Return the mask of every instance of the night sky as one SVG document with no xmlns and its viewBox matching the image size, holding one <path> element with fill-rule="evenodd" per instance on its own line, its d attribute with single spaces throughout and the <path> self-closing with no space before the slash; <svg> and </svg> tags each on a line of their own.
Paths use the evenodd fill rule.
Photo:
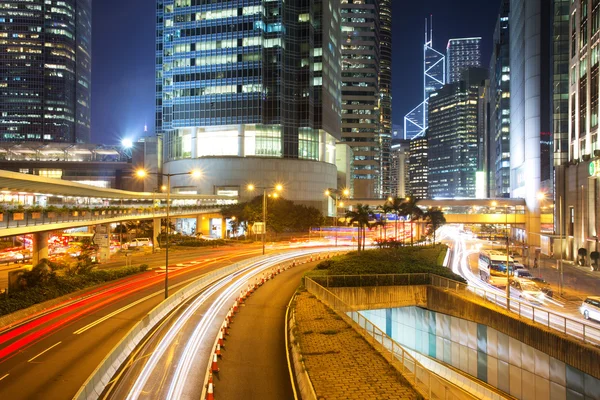
<svg viewBox="0 0 600 400">
<path fill-rule="evenodd" d="M 115 144 L 125 137 L 136 139 L 143 135 L 144 124 L 148 125 L 149 135 L 154 132 L 155 93 L 154 89 L 155 0 L 102 0 L 93 2 L 92 142 Z M 403 115 L 421 101 L 422 91 L 422 50 L 425 18 L 432 13 L 434 20 L 434 48 L 444 53 L 447 41 L 451 37 L 482 36 L 484 40 L 483 55 L 484 66 L 488 66 L 491 53 L 491 42 L 500 0 L 429 0 L 421 1 L 393 0 L 393 112 L 394 124 L 403 124 Z"/>
</svg>

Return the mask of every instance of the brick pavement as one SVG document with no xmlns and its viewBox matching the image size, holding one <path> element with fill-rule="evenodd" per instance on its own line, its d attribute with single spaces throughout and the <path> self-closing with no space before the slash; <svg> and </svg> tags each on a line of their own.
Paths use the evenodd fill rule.
<svg viewBox="0 0 600 400">
<path fill-rule="evenodd" d="M 319 400 L 356 399 L 418 399 L 418 395 L 406 380 L 367 342 L 357 332 L 330 309 L 308 292 L 302 291 L 296 299 L 295 313 L 296 323 L 296 337 L 300 344 L 302 357 Z"/>
</svg>

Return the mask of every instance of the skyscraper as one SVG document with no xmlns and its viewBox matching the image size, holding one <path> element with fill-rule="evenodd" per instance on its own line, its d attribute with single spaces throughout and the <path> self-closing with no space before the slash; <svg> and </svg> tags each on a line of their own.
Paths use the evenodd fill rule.
<svg viewBox="0 0 600 400">
<path fill-rule="evenodd" d="M 425 199 L 429 197 L 428 192 L 428 143 L 427 134 L 413 138 L 410 142 L 409 151 L 409 166 L 410 188 L 410 195 L 418 199 Z"/>
<path fill-rule="evenodd" d="M 172 180 L 172 187 L 180 191 L 193 191 L 203 193 L 237 193 L 244 199 L 256 195 L 245 190 L 248 183 L 266 187 L 280 181 L 285 186 L 285 198 L 322 207 L 326 204 L 322 193 L 327 188 L 336 186 L 335 145 L 341 131 L 341 113 L 340 16 L 339 8 L 321 1 L 309 2 L 294 0 L 265 2 L 261 0 L 217 2 L 157 0 L 156 86 L 157 90 L 157 132 L 163 136 L 166 173 L 185 173 L 196 167 L 204 171 L 203 178 L 196 182 L 188 176 L 179 176 Z"/>
<path fill-rule="evenodd" d="M 90 142 L 91 71 L 91 0 L 64 0 L 60 1 L 2 1 L 0 11 L 0 141 L 42 141 L 75 143 Z"/>
<path fill-rule="evenodd" d="M 404 119 L 404 128 L 405 138 L 409 140 L 415 137 L 424 136 L 428 127 L 428 100 L 431 93 L 443 87 L 446 82 L 445 56 L 433 48 L 433 37 L 432 16 L 429 25 L 426 19 L 425 31 L 424 54 L 423 63 L 424 61 L 423 78 L 423 101 L 407 114 Z"/>
<path fill-rule="evenodd" d="M 401 139 L 391 146 L 391 174 L 392 189 L 389 195 L 393 197 L 398 197 L 403 198 L 410 194 L 409 157 L 410 141 Z"/>
<path fill-rule="evenodd" d="M 429 101 L 429 128 L 427 132 L 428 144 L 428 195 L 432 198 L 475 198 L 476 192 L 476 174 L 479 162 L 479 139 L 481 135 L 479 131 L 481 126 L 479 119 L 480 89 L 485 83 L 487 76 L 487 69 L 471 68 L 463 71 L 463 80 L 446 85 L 441 89 L 431 94 Z"/>
<path fill-rule="evenodd" d="M 481 67 L 481 37 L 473 37 L 471 38 L 457 38 L 449 40 L 447 46 L 447 53 L 446 57 L 447 69 L 447 82 L 452 83 L 460 81 L 462 72 L 468 68 L 473 67 Z"/>
<path fill-rule="evenodd" d="M 379 100 L 380 122 L 379 131 L 381 154 L 381 160 L 382 182 L 381 197 L 386 197 L 391 194 L 394 186 L 391 175 L 391 153 L 392 131 L 392 22 L 392 0 L 380 0 L 379 5 L 380 27 L 380 62 L 379 83 Z"/>
<path fill-rule="evenodd" d="M 380 84 L 383 83 L 389 91 L 389 82 L 385 79 L 381 83 L 379 76 L 381 71 L 380 54 L 380 0 L 341 0 L 341 11 L 342 41 L 341 45 L 342 67 L 342 140 L 352 148 L 354 156 L 354 167 L 353 176 L 354 198 L 380 198 L 382 194 L 382 141 L 380 135 L 382 118 L 380 110 Z"/>
<path fill-rule="evenodd" d="M 540 213 L 541 200 L 540 192 L 545 191 L 550 199 L 553 195 L 553 176 L 551 146 L 551 104 L 552 92 L 550 70 L 551 62 L 549 50 L 553 39 L 551 26 L 552 22 L 548 0 L 511 0 L 509 17 L 510 43 L 510 175 L 511 197 L 525 199 L 528 215 L 525 232 L 539 233 L 541 224 Z M 539 244 L 539 236 L 534 235 L 527 240 L 532 244 Z"/>
<path fill-rule="evenodd" d="M 493 51 L 490 63 L 490 134 L 491 166 L 493 178 L 493 183 L 491 189 L 491 198 L 510 197 L 510 65 L 509 20 L 510 0 L 503 0 L 501 6 L 493 37 Z"/>
</svg>

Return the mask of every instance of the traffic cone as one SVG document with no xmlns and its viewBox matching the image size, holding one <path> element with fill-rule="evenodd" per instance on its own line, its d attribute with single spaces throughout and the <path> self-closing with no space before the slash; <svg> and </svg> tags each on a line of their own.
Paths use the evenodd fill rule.
<svg viewBox="0 0 600 400">
<path fill-rule="evenodd" d="M 209 370 L 209 376 L 207 384 L 206 383 L 205 388 L 207 388 L 212 384 L 214 388 L 213 375 L 211 370 Z"/>
<path fill-rule="evenodd" d="M 219 343 L 217 343 L 215 353 L 218 357 L 222 357 L 221 351 L 221 347 Z"/>
<path fill-rule="evenodd" d="M 217 354 L 214 354 L 213 357 L 212 365 L 211 366 L 211 370 L 213 374 L 219 372 L 219 369 L 217 361 Z"/>
<path fill-rule="evenodd" d="M 215 400 L 214 393 L 214 388 L 212 372 L 209 372 L 209 379 L 207 385 L 207 391 L 206 400 Z"/>
<path fill-rule="evenodd" d="M 233 312 L 236 313 L 238 312 L 238 301 L 236 300 L 233 306 Z"/>
<path fill-rule="evenodd" d="M 224 332 L 220 331 L 219 332 L 218 344 L 223 347 L 224 347 L 224 342 L 223 333 Z"/>
<path fill-rule="evenodd" d="M 224 335 L 229 335 L 229 324 L 227 320 L 225 320 L 223 324 L 223 329 Z"/>
</svg>

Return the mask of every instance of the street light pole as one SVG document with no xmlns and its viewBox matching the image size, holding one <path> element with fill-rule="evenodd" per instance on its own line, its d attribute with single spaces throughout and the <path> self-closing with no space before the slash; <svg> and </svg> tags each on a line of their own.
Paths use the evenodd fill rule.
<svg viewBox="0 0 600 400">
<path fill-rule="evenodd" d="M 506 238 L 506 250 L 507 254 L 506 263 L 506 271 L 507 277 L 506 290 L 507 306 L 507 310 L 510 311 L 510 276 L 509 263 L 510 253 L 509 249 L 510 243 L 509 229 L 508 220 L 508 205 L 505 205 L 505 212 Z"/>
<path fill-rule="evenodd" d="M 262 246 L 262 254 L 265 255 L 265 245 L 266 231 L 267 209 L 267 205 L 266 188 L 263 188 L 263 225 Z"/>
<path fill-rule="evenodd" d="M 339 246 L 338 245 L 338 232 L 337 228 L 338 216 L 338 204 L 339 196 L 336 196 L 335 201 L 334 219 L 335 239 L 335 247 Z"/>
<path fill-rule="evenodd" d="M 170 222 L 170 199 L 171 187 L 170 182 L 171 174 L 167 174 L 167 197 L 166 202 L 167 200 L 166 219 L 166 248 L 165 253 L 166 251 L 165 260 L 165 299 L 168 298 L 168 279 L 169 265 L 168 267 L 169 261 L 169 244 Z"/>
</svg>

